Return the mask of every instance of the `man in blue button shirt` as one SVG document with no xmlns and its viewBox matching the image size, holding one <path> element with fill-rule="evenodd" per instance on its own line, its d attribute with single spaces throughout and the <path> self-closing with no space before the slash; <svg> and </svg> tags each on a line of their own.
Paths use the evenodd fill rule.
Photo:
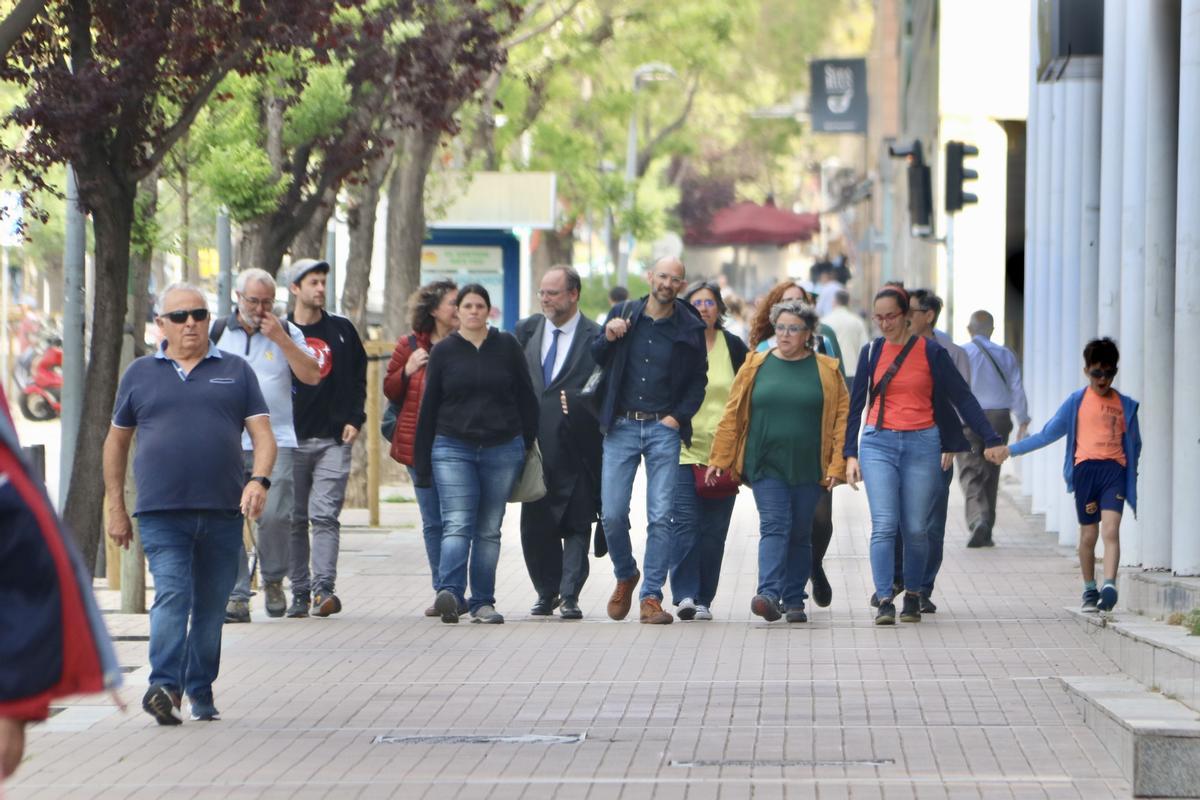
<svg viewBox="0 0 1200 800">
<path fill-rule="evenodd" d="M 1007 444 L 1013 428 L 1012 415 L 1019 422 L 1018 441 L 1027 435 L 1030 422 L 1027 399 L 1023 388 L 1020 366 L 1015 354 L 1007 348 L 989 341 L 994 329 L 994 317 L 984 309 L 972 313 L 968 327 L 973 339 L 963 346 L 971 363 L 970 383 L 971 389 L 992 426 Z M 995 522 L 1000 466 L 986 460 L 982 454 L 982 441 L 968 428 L 963 429 L 972 447 L 971 452 L 958 455 L 960 484 L 965 496 L 966 521 L 971 534 L 967 547 L 988 547 L 993 545 L 992 530 Z"/>
<path fill-rule="evenodd" d="M 684 264 L 670 257 L 659 260 L 647 275 L 651 290 L 647 297 L 612 307 L 602 332 L 593 339 L 592 350 L 596 363 L 606 368 L 599 420 L 605 435 L 601 488 L 603 527 L 618 584 L 607 606 L 610 618 L 623 620 L 631 608 L 632 593 L 641 577 L 633 556 L 629 530 L 629 506 L 638 463 L 645 457 L 647 480 L 647 540 L 644 559 L 645 577 L 641 592 L 640 621 L 649 624 L 669 624 L 674 618 L 661 608 L 662 586 L 670 566 L 669 517 L 682 442 L 691 443 L 691 420 L 703 401 L 707 378 L 707 352 L 704 323 L 695 309 L 675 297 L 686 283 Z"/>
<path fill-rule="evenodd" d="M 208 338 L 208 311 L 203 294 L 193 286 L 178 283 L 166 289 L 158 302 L 156 321 L 165 338 L 155 354 L 134 360 L 122 377 L 103 457 L 108 533 L 118 545 L 128 548 L 134 534 L 123 496 L 130 443 L 138 432 L 134 465 L 140 538 L 154 579 L 155 601 L 150 613 L 149 657 L 152 671 L 142 707 L 161 725 L 179 725 L 181 693 L 189 696 L 192 720 L 218 719 L 211 687 L 218 673 L 226 601 L 236 579 L 244 517 L 257 518 L 265 505 L 276 448 L 267 408 L 252 367 L 238 355 L 223 354 Z M 243 428 L 249 432 L 255 454 L 251 479 L 244 481 L 241 439 Z"/>
</svg>

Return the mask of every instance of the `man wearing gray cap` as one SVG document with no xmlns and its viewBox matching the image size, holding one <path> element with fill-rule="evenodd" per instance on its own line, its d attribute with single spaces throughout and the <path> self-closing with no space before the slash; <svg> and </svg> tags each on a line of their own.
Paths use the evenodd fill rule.
<svg viewBox="0 0 1200 800">
<path fill-rule="evenodd" d="M 295 499 L 289 557 L 289 578 L 294 598 L 286 616 L 305 617 L 311 609 L 314 616 L 325 617 L 342 610 L 341 602 L 334 593 L 340 534 L 340 517 L 351 464 L 351 448 L 366 418 L 366 353 L 356 329 L 348 319 L 324 311 L 329 265 L 323 261 L 302 259 L 294 263 L 289 276 L 290 290 L 295 298 L 295 309 L 288 319 L 297 326 L 317 359 L 321 379 L 312 387 L 295 380 L 293 402 L 294 422 L 298 444 L 294 454 L 294 483 Z M 311 580 L 310 575 L 310 521 L 311 525 Z"/>
</svg>

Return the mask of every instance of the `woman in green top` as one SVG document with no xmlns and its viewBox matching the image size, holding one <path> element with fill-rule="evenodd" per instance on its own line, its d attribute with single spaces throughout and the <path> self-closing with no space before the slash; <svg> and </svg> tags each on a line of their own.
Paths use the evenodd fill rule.
<svg viewBox="0 0 1200 800">
<path fill-rule="evenodd" d="M 812 307 L 796 299 L 775 304 L 769 312 L 777 343 L 770 351 L 751 354 L 736 379 L 712 445 L 706 480 L 716 480 L 727 470 L 751 485 L 760 516 L 759 585 L 751 604 L 752 613 L 772 622 L 786 612 L 788 622 L 807 622 L 805 589 L 811 571 L 813 514 L 820 498 L 845 478 L 842 450 L 849 399 L 836 359 L 815 352 L 816 314 Z"/>
<path fill-rule="evenodd" d="M 697 309 L 706 325 L 705 335 L 708 353 L 706 391 L 702 405 L 692 419 L 693 432 L 691 447 L 682 447 L 672 510 L 672 552 L 670 577 L 674 603 L 680 620 L 712 620 L 710 608 L 716 592 L 727 533 L 737 492 L 722 497 L 704 497 L 697 490 L 697 475 L 702 483 L 712 441 L 736 374 L 745 360 L 749 348 L 740 339 L 722 328 L 727 309 L 715 282 L 698 282 L 690 287 L 681 298 Z"/>
</svg>

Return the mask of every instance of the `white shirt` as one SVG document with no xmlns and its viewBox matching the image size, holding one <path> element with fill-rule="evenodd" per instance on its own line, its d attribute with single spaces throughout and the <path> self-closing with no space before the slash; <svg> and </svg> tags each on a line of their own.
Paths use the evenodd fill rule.
<svg viewBox="0 0 1200 800">
<path fill-rule="evenodd" d="M 826 283 L 816 285 L 816 290 L 817 298 L 815 307 L 818 317 L 824 317 L 833 310 L 837 293 L 845 289 L 844 285 L 837 281 L 831 281 Z"/>
<path fill-rule="evenodd" d="M 561 327 L 556 328 L 547 316 L 542 337 L 540 363 L 544 363 L 549 352 L 554 339 L 553 330 L 562 330 L 558 338 L 558 348 L 552 374 L 552 379 L 557 377 L 566 361 L 580 318 L 582 314 L 578 311 Z"/>
<path fill-rule="evenodd" d="M 1010 410 L 1021 424 L 1029 423 L 1028 406 L 1022 382 L 1020 367 L 1016 356 L 1006 347 L 992 342 L 983 336 L 977 335 L 964 346 L 972 367 L 971 389 L 984 410 Z"/>
<path fill-rule="evenodd" d="M 853 378 L 861 351 L 870 340 L 868 329 L 864 320 L 845 306 L 836 306 L 828 314 L 821 316 L 820 321 L 833 329 L 842 352 L 848 378 Z"/>
<path fill-rule="evenodd" d="M 293 420 L 292 390 L 293 386 L 291 369 L 280 346 L 261 333 L 248 334 L 240 322 L 234 319 L 226 327 L 217 343 L 220 350 L 239 356 L 247 361 L 255 373 L 263 396 L 268 408 L 273 432 L 278 447 L 297 447 L 297 440 Z M 297 326 L 280 319 L 293 342 L 304 352 L 314 355 Z M 248 432 L 242 431 L 242 450 L 253 450 Z"/>
<path fill-rule="evenodd" d="M 947 350 L 956 368 L 967 383 L 971 384 L 972 374 L 972 363 L 965 350 L 954 343 L 948 334 L 936 328 L 933 332 L 935 340 Z"/>
</svg>

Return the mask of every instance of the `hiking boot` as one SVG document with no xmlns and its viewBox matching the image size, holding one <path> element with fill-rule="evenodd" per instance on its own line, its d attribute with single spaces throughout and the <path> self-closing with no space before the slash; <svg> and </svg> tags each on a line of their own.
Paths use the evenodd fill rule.
<svg viewBox="0 0 1200 800">
<path fill-rule="evenodd" d="M 640 622 L 644 624 L 661 625 L 672 624 L 674 617 L 662 608 L 660 599 L 653 597 L 647 597 L 641 600 L 640 609 Z"/>
<path fill-rule="evenodd" d="M 1098 610 L 1104 612 L 1111 611 L 1116 605 L 1118 598 L 1118 591 L 1116 585 L 1111 583 L 1105 583 L 1099 591 L 1099 600 L 1097 603 Z"/>
<path fill-rule="evenodd" d="M 697 607 L 693 599 L 689 597 L 684 599 L 678 604 L 676 613 L 680 620 L 689 621 L 694 619 L 697 611 Z"/>
<path fill-rule="evenodd" d="M 227 604 L 224 623 L 250 623 L 251 619 L 248 600 L 230 600 Z"/>
<path fill-rule="evenodd" d="M 300 593 L 293 593 L 293 601 L 286 611 L 286 617 L 291 618 L 305 618 L 309 616 L 310 602 L 310 595 L 305 591 Z"/>
<path fill-rule="evenodd" d="M 632 603 L 632 593 L 636 587 L 641 577 L 640 572 L 635 571 L 635 575 L 631 578 L 624 580 L 619 580 L 608 602 L 607 609 L 608 616 L 614 620 L 623 620 L 629 613 Z"/>
<path fill-rule="evenodd" d="M 1100 593 L 1097 589 L 1089 588 L 1083 591 L 1081 609 L 1081 613 L 1097 613 L 1099 610 Z"/>
<path fill-rule="evenodd" d="M 553 612 L 562 602 L 559 596 L 555 595 L 553 596 L 540 596 L 532 607 L 529 612 L 531 616 L 551 616 Z"/>
<path fill-rule="evenodd" d="M 905 592 L 900 617 L 900 621 L 913 623 L 921 621 L 920 595 L 913 592 Z"/>
<path fill-rule="evenodd" d="M 875 625 L 894 625 L 896 620 L 896 611 L 895 606 L 891 599 L 879 603 L 878 610 L 874 622 Z"/>
<path fill-rule="evenodd" d="M 163 686 L 153 686 L 148 689 L 143 698 L 142 705 L 144 711 L 153 716 L 158 724 L 164 726 L 181 725 L 182 717 L 180 710 L 181 699 L 179 694 L 171 691 Z"/>
<path fill-rule="evenodd" d="M 318 591 L 314 597 L 312 612 L 313 616 L 320 617 L 327 617 L 342 611 L 342 605 L 338 597 L 330 591 Z"/>
<path fill-rule="evenodd" d="M 769 622 L 775 621 L 781 618 L 782 614 L 780 601 L 762 594 L 753 596 L 751 604 L 751 610 L 753 614 L 760 617 Z"/>
<path fill-rule="evenodd" d="M 286 596 L 282 587 L 282 580 L 278 581 L 269 581 L 265 582 L 265 608 L 269 617 L 278 618 L 283 616 L 287 608 L 287 603 Z"/>
<path fill-rule="evenodd" d="M 985 526 L 978 526 L 972 530 L 972 534 L 966 546 L 969 548 L 979 548 L 992 546 L 991 537 L 991 533 Z"/>
<path fill-rule="evenodd" d="M 714 618 L 708 605 L 696 605 L 696 612 L 694 618 L 697 621 L 710 621 Z"/>
<path fill-rule="evenodd" d="M 199 701 L 189 697 L 190 711 L 190 719 L 193 721 L 216 721 L 220 719 L 220 714 L 211 700 L 205 701 Z"/>
<path fill-rule="evenodd" d="M 927 596 L 923 595 L 920 598 L 920 612 L 923 614 L 932 614 L 937 612 L 937 606 Z"/>
<path fill-rule="evenodd" d="M 437 593 L 435 598 L 434 609 L 440 616 L 443 623 L 458 623 L 460 615 L 459 604 L 453 592 L 443 589 Z"/>
<path fill-rule="evenodd" d="M 578 603 L 577 599 L 569 597 L 564 598 L 559 610 L 560 617 L 564 620 L 579 620 L 584 617 Z"/>
<path fill-rule="evenodd" d="M 827 607 L 831 604 L 832 598 L 832 588 L 829 582 L 823 567 L 818 566 L 814 571 L 811 577 L 812 593 L 813 600 L 818 607 Z"/>
<path fill-rule="evenodd" d="M 504 624 L 504 617 L 495 610 L 494 606 L 490 605 L 483 605 L 471 613 L 473 623 L 482 624 Z"/>
<path fill-rule="evenodd" d="M 802 607 L 795 607 L 787 609 L 785 618 L 788 623 L 804 623 L 808 622 L 808 618 L 805 609 Z"/>
</svg>

